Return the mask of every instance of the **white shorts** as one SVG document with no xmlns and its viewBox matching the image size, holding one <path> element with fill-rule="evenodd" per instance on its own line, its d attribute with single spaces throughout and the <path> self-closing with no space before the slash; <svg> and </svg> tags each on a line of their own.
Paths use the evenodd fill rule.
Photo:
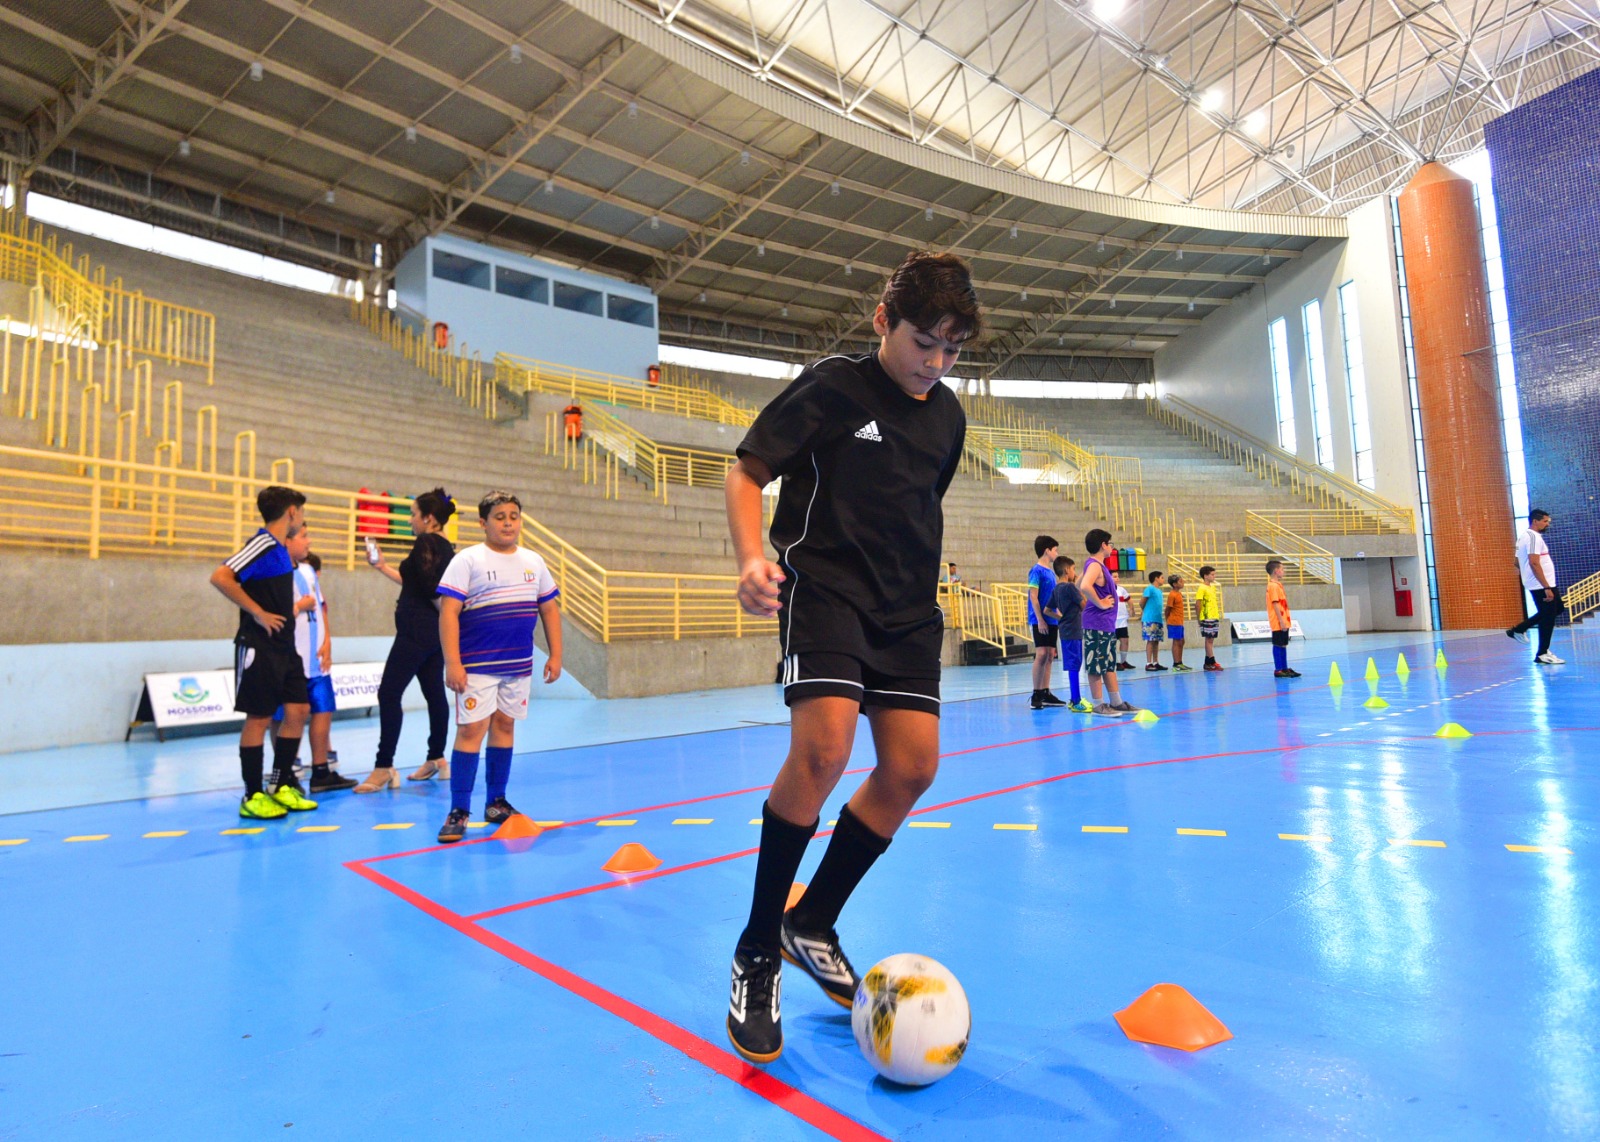
<svg viewBox="0 0 1600 1142">
<path fill-rule="evenodd" d="M 455 695 L 456 719 L 458 725 L 472 724 L 486 719 L 496 710 L 516 720 L 526 720 L 531 686 L 531 676 L 515 677 L 468 673 L 466 691 Z"/>
</svg>

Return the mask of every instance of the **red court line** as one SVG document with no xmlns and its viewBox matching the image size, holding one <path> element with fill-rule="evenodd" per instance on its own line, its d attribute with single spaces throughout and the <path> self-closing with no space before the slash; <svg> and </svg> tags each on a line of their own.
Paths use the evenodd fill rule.
<svg viewBox="0 0 1600 1142">
<path fill-rule="evenodd" d="M 841 1142 L 889 1142 L 885 1137 L 684 1028 L 514 944 L 357 860 L 345 866 L 444 924 L 571 993 L 628 1022 L 649 1035 Z"/>
</svg>

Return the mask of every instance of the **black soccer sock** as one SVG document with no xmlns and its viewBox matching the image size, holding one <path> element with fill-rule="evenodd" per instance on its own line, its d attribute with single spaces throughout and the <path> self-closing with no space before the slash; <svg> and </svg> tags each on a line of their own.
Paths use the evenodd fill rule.
<svg viewBox="0 0 1600 1142">
<path fill-rule="evenodd" d="M 794 881 L 806 848 L 816 831 L 819 822 L 815 821 L 807 825 L 796 825 L 781 818 L 764 802 L 762 814 L 762 831 L 749 921 L 739 940 L 739 948 L 757 949 L 774 956 L 779 948 L 779 929 L 790 889 Z"/>
<path fill-rule="evenodd" d="M 846 805 L 840 812 L 838 824 L 815 874 L 795 909 L 794 926 L 802 931 L 815 932 L 833 929 L 843 907 L 865 874 L 889 846 L 890 841 L 871 831 Z"/>
<path fill-rule="evenodd" d="M 330 766 L 326 763 L 315 763 L 314 761 L 312 774 L 314 778 L 323 778 L 331 776 Z"/>
<path fill-rule="evenodd" d="M 294 767 L 301 741 L 300 737 L 288 738 L 277 736 L 274 740 L 274 761 L 275 779 L 278 784 L 295 784 Z"/>
<path fill-rule="evenodd" d="M 242 775 L 247 798 L 263 790 L 264 745 L 248 746 L 241 745 L 239 749 Z"/>
</svg>

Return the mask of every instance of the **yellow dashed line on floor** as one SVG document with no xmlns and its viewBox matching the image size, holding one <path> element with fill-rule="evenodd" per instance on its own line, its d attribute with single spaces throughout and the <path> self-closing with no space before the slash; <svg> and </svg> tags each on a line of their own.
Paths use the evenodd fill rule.
<svg viewBox="0 0 1600 1142">
<path fill-rule="evenodd" d="M 749 820 L 749 825 L 760 825 L 764 822 L 762 818 L 754 818 Z"/>
<path fill-rule="evenodd" d="M 1081 827 L 1081 831 L 1085 833 L 1108 833 L 1125 834 L 1129 832 L 1128 827 L 1122 826 L 1103 826 L 1085 825 Z"/>
<path fill-rule="evenodd" d="M 1504 847 L 1510 852 L 1521 853 L 1537 853 L 1557 855 L 1571 855 L 1572 849 L 1558 846 L 1519 845 L 1507 843 Z"/>
<path fill-rule="evenodd" d="M 1036 831 L 1038 826 L 1034 824 L 1010 823 L 997 823 L 992 826 L 993 830 L 1004 831 Z"/>
<path fill-rule="evenodd" d="M 713 823 L 714 819 L 704 818 L 681 818 L 673 820 L 672 824 L 681 826 L 694 825 L 709 825 Z"/>
<path fill-rule="evenodd" d="M 467 828 L 472 829 L 483 829 L 489 827 L 489 823 L 485 821 L 469 821 Z"/>
<path fill-rule="evenodd" d="M 1279 840 L 1318 843 L 1328 843 L 1333 839 L 1329 836 L 1286 833 L 1278 833 Z"/>
<path fill-rule="evenodd" d="M 143 834 L 143 837 L 147 839 L 158 838 L 175 838 L 187 835 L 188 830 L 174 830 L 172 831 L 154 831 Z"/>
<path fill-rule="evenodd" d="M 1403 839 L 1397 839 L 1391 838 L 1388 843 L 1392 846 L 1415 847 L 1446 848 L 1446 842 L 1437 840 Z"/>
<path fill-rule="evenodd" d="M 1224 830 L 1218 830 L 1187 828 L 1176 828 L 1177 835 L 1184 836 L 1226 837 L 1229 834 Z"/>
<path fill-rule="evenodd" d="M 266 828 L 258 826 L 259 827 L 242 827 L 226 829 L 222 830 L 220 835 L 226 836 L 255 835 L 264 832 Z"/>
<path fill-rule="evenodd" d="M 600 827 L 621 827 L 636 825 L 636 819 L 604 819 L 596 822 L 596 825 Z"/>
<path fill-rule="evenodd" d="M 79 835 L 69 836 L 64 838 L 65 843 L 102 841 L 109 838 L 110 834 L 91 834 L 87 835 Z"/>
<path fill-rule="evenodd" d="M 914 828 L 947 829 L 951 827 L 951 822 L 913 821 L 907 823 L 909 827 Z"/>
<path fill-rule="evenodd" d="M 414 826 L 415 822 L 397 822 L 393 823 L 385 823 L 374 825 L 373 829 L 379 831 L 408 829 Z"/>
<path fill-rule="evenodd" d="M 12 839 L 0 839 L 0 847 L 18 846 L 28 842 L 28 838 L 16 838 Z"/>
<path fill-rule="evenodd" d="M 340 826 L 336 825 L 307 825 L 296 828 L 298 833 L 330 833 L 339 830 Z"/>
<path fill-rule="evenodd" d="M 537 827 L 544 828 L 553 828 L 562 826 L 566 822 L 558 820 L 537 820 L 533 822 Z"/>
</svg>

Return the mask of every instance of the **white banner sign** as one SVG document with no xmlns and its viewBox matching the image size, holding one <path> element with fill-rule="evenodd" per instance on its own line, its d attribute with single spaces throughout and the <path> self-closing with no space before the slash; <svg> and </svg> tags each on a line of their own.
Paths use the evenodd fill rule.
<svg viewBox="0 0 1600 1142">
<path fill-rule="evenodd" d="M 152 719 L 158 728 L 165 729 L 181 726 L 236 721 L 244 716 L 234 711 L 233 675 L 231 671 L 213 670 L 176 673 L 153 673 L 144 675 L 144 685 Z"/>
<path fill-rule="evenodd" d="M 1265 640 L 1270 639 L 1272 633 L 1270 622 L 1265 620 L 1255 620 L 1253 621 L 1232 621 L 1233 640 L 1238 641 Z M 1291 618 L 1290 637 L 1305 637 L 1298 621 Z"/>
<path fill-rule="evenodd" d="M 377 694 L 384 667 L 382 662 L 333 664 L 329 672 L 335 692 L 337 710 L 372 708 L 377 705 Z"/>
</svg>

